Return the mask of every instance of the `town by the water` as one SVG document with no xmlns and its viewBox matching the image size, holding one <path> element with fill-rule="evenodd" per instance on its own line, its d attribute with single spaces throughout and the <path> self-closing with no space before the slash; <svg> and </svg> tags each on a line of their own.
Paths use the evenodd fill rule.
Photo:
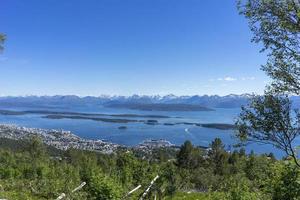
<svg viewBox="0 0 300 200">
<path fill-rule="evenodd" d="M 46 145 L 52 146 L 58 149 L 63 150 L 67 150 L 71 148 L 76 149 L 95 151 L 101 152 L 107 154 L 113 153 L 119 148 L 126 148 L 125 146 L 118 144 L 109 142 L 102 140 L 97 140 L 85 139 L 78 136 L 74 134 L 70 131 L 54 129 L 31 128 L 10 124 L 0 124 L 0 138 L 4 138 L 16 140 L 21 140 L 36 136 L 40 138 Z M 138 145 L 133 148 L 145 151 L 157 148 L 175 147 L 175 145 L 168 141 L 163 139 L 156 140 L 154 139 L 150 139 L 143 141 Z"/>
</svg>

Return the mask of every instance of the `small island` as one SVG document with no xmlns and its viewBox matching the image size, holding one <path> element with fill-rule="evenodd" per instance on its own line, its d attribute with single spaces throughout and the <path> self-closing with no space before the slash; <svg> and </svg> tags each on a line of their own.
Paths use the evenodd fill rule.
<svg viewBox="0 0 300 200">
<path fill-rule="evenodd" d="M 99 121 L 103 122 L 118 123 L 123 123 L 136 122 L 140 122 L 140 120 L 127 119 L 115 118 L 108 118 L 90 117 L 83 116 L 69 115 L 48 115 L 43 117 L 43 118 L 54 119 L 71 119 L 88 120 Z"/>
<path fill-rule="evenodd" d="M 72 112 L 60 111 L 40 110 L 29 110 L 23 111 L 5 110 L 0 110 L 0 115 L 24 115 L 28 114 L 47 115 L 63 115 L 76 116 L 95 117 L 103 116 L 112 117 L 118 117 L 137 118 L 158 118 L 156 119 L 165 118 L 171 118 L 170 116 L 162 115 L 150 115 L 130 114 L 110 114 L 96 113 L 92 113 Z"/>
<path fill-rule="evenodd" d="M 216 123 L 215 123 L 209 123 L 205 124 L 201 124 L 200 126 L 204 127 L 205 128 L 211 128 L 223 130 L 231 130 L 236 128 L 237 127 L 233 124 Z"/>
<path fill-rule="evenodd" d="M 119 126 L 118 129 L 121 130 L 126 130 L 127 128 L 127 126 Z"/>
</svg>

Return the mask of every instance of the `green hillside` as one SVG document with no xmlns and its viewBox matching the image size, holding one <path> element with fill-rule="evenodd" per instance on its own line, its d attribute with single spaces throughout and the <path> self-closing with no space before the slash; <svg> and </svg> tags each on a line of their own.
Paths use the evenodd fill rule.
<svg viewBox="0 0 300 200">
<path fill-rule="evenodd" d="M 67 194 L 65 199 L 78 199 L 113 200 L 122 199 L 126 194 L 140 184 L 140 188 L 126 199 L 138 199 L 150 184 L 151 180 L 157 175 L 160 175 L 145 197 L 145 199 L 153 199 L 155 195 L 159 199 L 229 199 L 279 199 L 294 200 L 300 198 L 300 171 L 292 162 L 276 160 L 272 155 L 256 155 L 252 153 L 247 155 L 243 149 L 237 150 L 231 153 L 225 151 L 221 140 L 217 139 L 212 142 L 208 151 L 195 147 L 187 140 L 177 153 L 167 149 L 159 149 L 149 153 L 126 150 L 121 150 L 114 154 L 109 155 L 86 151 L 73 150 L 63 151 L 54 151 L 44 146 L 36 137 L 28 141 L 16 141 L 2 140 L 0 152 L 0 198 L 19 200 L 30 199 L 55 199 L 63 193 Z M 81 189 L 72 193 L 73 189 L 79 186 L 83 182 L 87 184 Z"/>
</svg>

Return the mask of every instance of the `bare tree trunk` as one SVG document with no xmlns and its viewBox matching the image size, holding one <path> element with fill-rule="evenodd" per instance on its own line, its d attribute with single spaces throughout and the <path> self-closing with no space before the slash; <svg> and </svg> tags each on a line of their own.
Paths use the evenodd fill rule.
<svg viewBox="0 0 300 200">
<path fill-rule="evenodd" d="M 126 194 L 122 199 L 125 199 L 133 193 L 138 190 L 141 186 L 142 185 L 138 185 L 138 186 Z"/>
<path fill-rule="evenodd" d="M 150 184 L 143 194 L 139 200 L 143 200 L 144 198 L 150 190 L 154 183 L 159 177 L 158 174 L 151 182 Z"/>
<path fill-rule="evenodd" d="M 82 182 L 81 185 L 80 185 L 74 189 L 73 189 L 71 193 L 73 193 L 83 188 L 86 184 L 86 182 Z M 67 194 L 63 193 L 58 197 L 57 198 L 56 200 L 60 200 L 66 197 L 66 195 Z"/>
</svg>

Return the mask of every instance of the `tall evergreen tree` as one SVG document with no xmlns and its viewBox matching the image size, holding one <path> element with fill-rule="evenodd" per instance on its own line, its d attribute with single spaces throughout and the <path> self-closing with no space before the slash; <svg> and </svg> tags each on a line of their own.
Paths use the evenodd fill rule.
<svg viewBox="0 0 300 200">
<path fill-rule="evenodd" d="M 180 167 L 185 168 L 189 168 L 189 166 L 192 154 L 193 148 L 193 146 L 191 142 L 190 141 L 186 141 L 181 147 L 177 155 L 177 165 Z"/>
<path fill-rule="evenodd" d="M 226 151 L 225 150 L 225 146 L 220 138 L 216 138 L 210 145 L 210 149 L 208 153 L 208 154 L 211 164 L 214 168 L 214 173 L 217 174 L 223 175 L 224 174 L 226 170 L 226 166 L 228 161 L 228 156 Z"/>
</svg>

